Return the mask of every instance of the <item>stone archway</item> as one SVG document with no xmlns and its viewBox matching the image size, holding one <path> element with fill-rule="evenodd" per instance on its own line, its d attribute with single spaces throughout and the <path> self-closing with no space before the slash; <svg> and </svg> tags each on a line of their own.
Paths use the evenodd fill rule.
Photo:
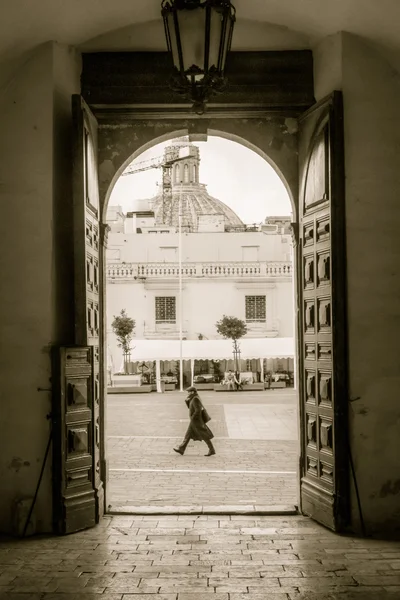
<svg viewBox="0 0 400 600">
<path fill-rule="evenodd" d="M 158 121 L 132 120 L 128 118 L 122 127 L 110 122 L 102 124 L 99 131 L 99 172 L 103 222 L 105 222 L 107 207 L 114 185 L 128 164 L 150 147 L 177 137 L 189 135 L 193 141 L 205 141 L 205 136 L 196 122 L 166 118 Z M 264 119 L 233 119 L 229 118 L 208 120 L 206 130 L 207 134 L 221 137 L 244 146 L 261 156 L 276 172 L 284 184 L 292 206 L 293 221 L 297 220 L 298 171 L 297 152 L 297 124 L 295 119 L 276 117 L 269 117 Z M 102 294 L 106 293 L 104 284 Z"/>
<path fill-rule="evenodd" d="M 275 169 L 287 189 L 292 204 L 293 222 L 297 222 L 298 174 L 297 149 L 297 119 L 278 116 L 270 116 L 263 118 L 216 118 L 204 120 L 197 119 L 171 119 L 166 115 L 163 119 L 133 119 L 128 117 L 122 122 L 113 122 L 112 118 L 101 123 L 99 130 L 99 169 L 100 199 L 102 207 L 102 218 L 104 223 L 108 202 L 115 183 L 125 168 L 134 158 L 153 145 L 180 136 L 189 135 L 192 140 L 204 139 L 206 134 L 217 135 L 240 143 L 258 153 Z"/>
</svg>

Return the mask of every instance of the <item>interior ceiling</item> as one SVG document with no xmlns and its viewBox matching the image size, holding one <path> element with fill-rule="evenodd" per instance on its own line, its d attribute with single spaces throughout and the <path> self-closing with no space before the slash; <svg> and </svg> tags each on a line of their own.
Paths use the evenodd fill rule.
<svg viewBox="0 0 400 600">
<path fill-rule="evenodd" d="M 87 51 L 124 50 L 166 50 L 160 12 L 160 0 L 41 0 L 37 3 L 30 0 L 2 1 L 3 8 L 0 23 L 0 63 L 15 60 L 39 44 L 51 40 L 75 46 Z M 233 0 L 237 13 L 237 25 L 234 32 L 233 49 L 242 50 L 260 50 L 310 48 L 322 38 L 340 31 L 345 31 L 359 35 L 379 45 L 389 55 L 400 56 L 400 0 Z"/>
</svg>

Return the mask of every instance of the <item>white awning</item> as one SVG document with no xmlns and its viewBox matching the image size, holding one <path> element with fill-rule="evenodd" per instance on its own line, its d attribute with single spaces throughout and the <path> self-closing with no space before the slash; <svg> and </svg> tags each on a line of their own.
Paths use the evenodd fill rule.
<svg viewBox="0 0 400 600">
<path fill-rule="evenodd" d="M 241 339 L 239 343 L 241 359 L 272 358 L 294 358 L 295 350 L 294 338 L 255 338 L 253 339 Z M 130 361 L 173 360 L 180 360 L 180 340 L 153 340 L 133 339 Z M 233 349 L 232 340 L 182 340 L 182 356 L 184 360 L 199 359 L 229 360 L 233 358 Z"/>
</svg>

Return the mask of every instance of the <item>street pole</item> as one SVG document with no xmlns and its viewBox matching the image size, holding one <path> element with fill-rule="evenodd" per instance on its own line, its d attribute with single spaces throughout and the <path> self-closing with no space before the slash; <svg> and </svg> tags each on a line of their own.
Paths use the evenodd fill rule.
<svg viewBox="0 0 400 600">
<path fill-rule="evenodd" d="M 179 273 L 179 330 L 180 352 L 180 391 L 183 392 L 183 338 L 182 340 L 183 332 L 183 305 L 182 282 L 182 181 L 181 183 L 179 197 L 178 231 L 178 251 Z"/>
</svg>

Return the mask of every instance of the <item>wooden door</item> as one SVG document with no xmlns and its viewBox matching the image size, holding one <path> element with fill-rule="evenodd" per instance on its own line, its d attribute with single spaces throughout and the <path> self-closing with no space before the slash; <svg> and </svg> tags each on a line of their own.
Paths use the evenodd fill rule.
<svg viewBox="0 0 400 600">
<path fill-rule="evenodd" d="M 73 219 L 74 263 L 75 345 L 56 349 L 53 357 L 54 363 L 54 457 L 53 473 L 54 489 L 54 513 L 55 529 L 60 533 L 69 533 L 92 526 L 98 521 L 103 511 L 104 495 L 100 464 L 101 442 L 100 438 L 101 424 L 99 350 L 100 320 L 99 297 L 99 248 L 100 242 L 98 178 L 97 171 L 97 122 L 80 96 L 72 96 L 73 129 Z"/>
<path fill-rule="evenodd" d="M 298 282 L 299 316 L 299 360 L 301 427 L 301 466 L 300 499 L 301 511 L 333 530 L 343 529 L 348 517 L 347 388 L 346 325 L 346 291 L 344 173 L 343 114 L 341 93 L 336 92 L 313 107 L 302 116 L 299 122 L 299 163 L 300 183 L 298 263 L 300 276 Z"/>
</svg>

